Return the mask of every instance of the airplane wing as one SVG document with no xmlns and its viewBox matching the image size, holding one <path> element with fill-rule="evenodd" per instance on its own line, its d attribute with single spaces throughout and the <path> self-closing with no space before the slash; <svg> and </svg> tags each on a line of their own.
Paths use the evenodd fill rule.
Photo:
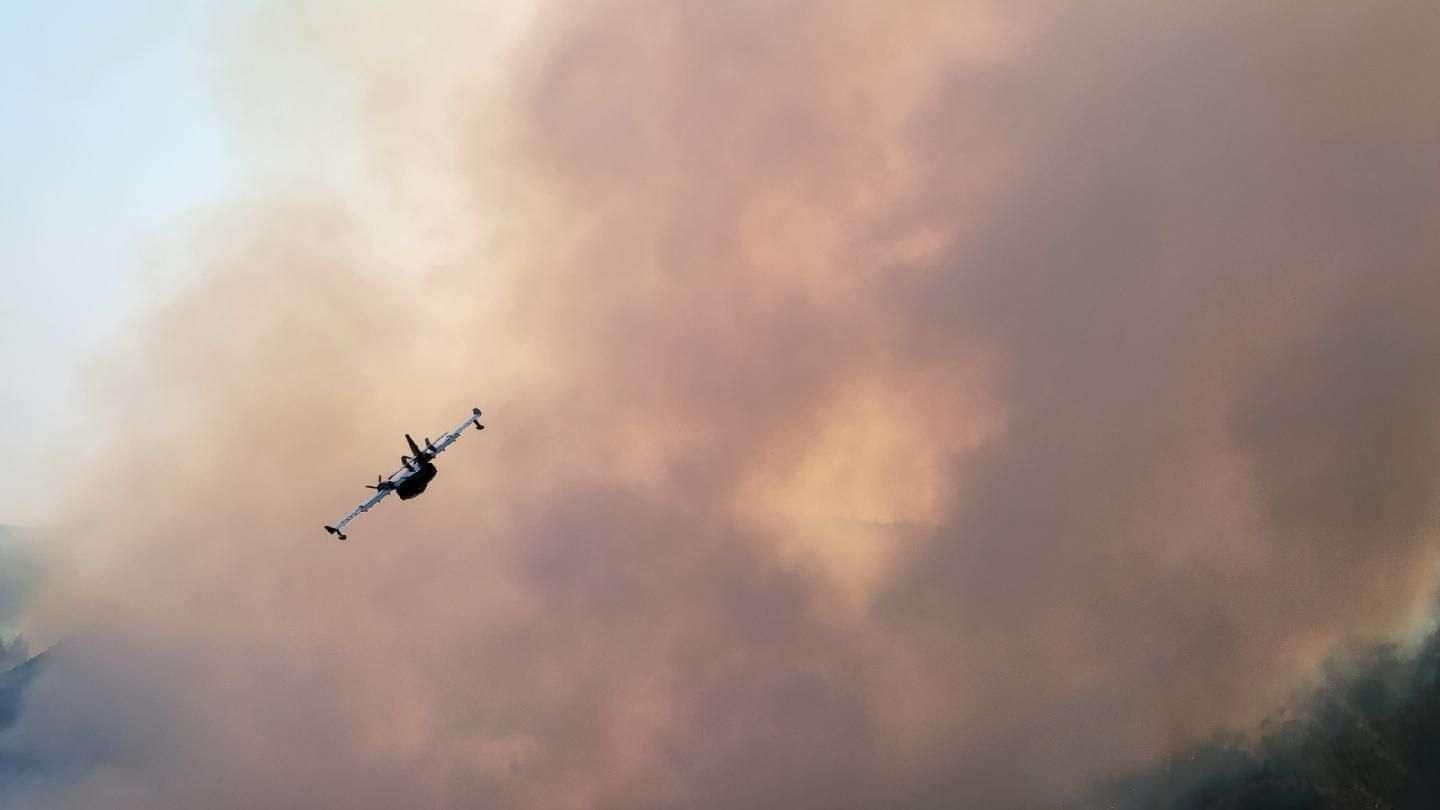
<svg viewBox="0 0 1440 810">
<path fill-rule="evenodd" d="M 394 489 L 387 488 L 377 490 L 372 495 L 334 524 L 324 526 L 327 531 L 341 540 L 345 540 L 347 536 L 343 533 L 345 526 L 361 514 L 367 512 L 391 493 Z"/>
<path fill-rule="evenodd" d="M 343 531 L 345 526 L 361 514 L 365 513 L 391 493 L 402 482 L 413 474 L 413 470 L 407 466 L 402 467 L 383 479 L 378 480 L 376 485 L 370 488 L 377 490 L 372 495 L 334 524 L 325 526 L 327 531 L 341 540 L 347 539 Z"/>
<path fill-rule="evenodd" d="M 436 455 L 442 452 L 455 442 L 464 433 L 465 429 L 473 424 L 477 430 L 483 430 L 483 426 L 479 421 L 482 412 L 477 408 L 472 408 L 472 414 L 426 449 L 431 451 Z"/>
<path fill-rule="evenodd" d="M 367 512 L 385 498 L 402 482 L 413 474 L 414 470 L 407 466 L 403 466 L 376 484 L 376 492 L 334 524 L 324 526 L 326 531 L 344 541 L 346 537 L 343 531 L 346 525 L 363 513 Z M 472 414 L 432 444 L 427 444 L 426 450 L 432 458 L 442 452 L 455 442 L 468 426 L 473 424 L 477 430 L 483 430 L 483 426 L 479 421 L 482 412 L 477 408 L 472 408 Z"/>
</svg>

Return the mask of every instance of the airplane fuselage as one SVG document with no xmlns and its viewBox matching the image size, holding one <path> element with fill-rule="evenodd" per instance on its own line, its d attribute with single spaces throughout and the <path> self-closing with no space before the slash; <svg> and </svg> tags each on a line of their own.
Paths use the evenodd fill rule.
<svg viewBox="0 0 1440 810">
<path fill-rule="evenodd" d="M 421 463 L 418 469 L 395 486 L 395 491 L 401 500 L 407 500 L 422 494 L 430 482 L 439 472 L 433 463 L 427 461 Z"/>
</svg>

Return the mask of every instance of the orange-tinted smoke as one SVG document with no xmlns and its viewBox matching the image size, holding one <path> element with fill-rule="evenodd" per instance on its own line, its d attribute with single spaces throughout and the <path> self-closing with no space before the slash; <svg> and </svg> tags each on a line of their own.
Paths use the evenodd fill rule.
<svg viewBox="0 0 1440 810">
<path fill-rule="evenodd" d="M 458 7 L 379 12 L 348 36 L 338 9 L 269 10 L 227 64 L 247 115 L 263 115 L 275 43 L 313 43 L 324 70 L 286 80 L 286 94 L 325 93 L 339 75 L 357 102 L 365 196 L 266 184 L 195 236 L 204 276 L 136 333 L 132 357 L 100 385 L 119 437 L 74 489 L 70 575 L 50 590 L 44 616 L 76 641 L 34 692 L 14 739 L 65 767 L 25 787 L 36 796 L 104 806 L 1035 807 L 1219 730 L 1243 730 L 1277 706 L 1334 643 L 1406 627 L 1431 595 L 1440 326 L 1434 233 L 1435 15 L 1423 4 L 1042 4 L 1022 13 L 996 5 L 786 2 L 605 2 L 540 6 L 500 73 L 465 47 L 486 17 Z M 489 429 L 457 444 L 423 499 L 378 508 L 340 546 L 319 530 L 397 461 L 400 436 L 452 425 L 474 403 L 486 409 Z"/>
</svg>

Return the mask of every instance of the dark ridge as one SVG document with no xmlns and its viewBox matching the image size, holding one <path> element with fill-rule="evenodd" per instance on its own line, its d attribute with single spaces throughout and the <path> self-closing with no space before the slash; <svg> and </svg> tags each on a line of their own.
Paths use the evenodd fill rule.
<svg viewBox="0 0 1440 810">
<path fill-rule="evenodd" d="M 15 724 L 19 717 L 26 689 L 47 664 L 51 651 L 47 650 L 7 670 L 0 674 L 0 732 Z"/>
<path fill-rule="evenodd" d="M 1416 810 L 1440 807 L 1440 634 L 1437 630 L 1414 655 L 1404 656 L 1395 645 L 1376 645 L 1348 655 L 1328 666 L 1325 684 L 1286 719 L 1266 724 L 1272 730 L 1251 746 L 1236 740 L 1219 740 L 1186 753 L 1155 768 L 1114 781 L 1077 806 L 1086 810 L 1317 810 L 1364 808 L 1371 810 Z"/>
</svg>

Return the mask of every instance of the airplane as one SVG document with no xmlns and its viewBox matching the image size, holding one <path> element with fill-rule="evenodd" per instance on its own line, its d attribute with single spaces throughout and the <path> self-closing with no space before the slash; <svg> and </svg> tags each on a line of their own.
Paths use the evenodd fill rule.
<svg viewBox="0 0 1440 810">
<path fill-rule="evenodd" d="M 401 456 L 402 467 L 387 477 L 377 477 L 376 485 L 365 485 L 376 492 L 333 525 L 326 525 L 324 530 L 344 541 L 348 537 L 343 531 L 344 527 L 361 514 L 367 512 L 392 492 L 398 495 L 402 501 L 420 496 L 438 473 L 432 460 L 455 442 L 469 425 L 473 424 L 477 431 L 485 428 L 480 422 L 481 409 L 472 407 L 472 414 L 433 444 L 428 437 L 425 441 L 425 446 L 422 450 L 409 434 L 404 434 L 412 454 Z"/>
</svg>

